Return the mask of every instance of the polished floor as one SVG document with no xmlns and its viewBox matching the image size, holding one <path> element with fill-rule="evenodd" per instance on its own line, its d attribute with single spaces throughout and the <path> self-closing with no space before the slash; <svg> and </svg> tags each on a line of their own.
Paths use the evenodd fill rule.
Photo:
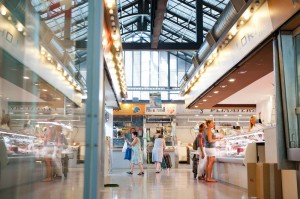
<svg viewBox="0 0 300 199">
<path fill-rule="evenodd" d="M 221 182 L 213 183 L 206 183 L 206 182 L 193 179 L 193 175 L 190 169 L 170 169 L 170 171 L 164 170 L 159 174 L 156 174 L 154 169 L 148 167 L 144 176 L 137 176 L 138 170 L 135 170 L 132 176 L 126 174 L 124 170 L 115 170 L 105 178 L 105 184 L 118 184 L 120 187 L 108 187 L 101 190 L 99 187 L 99 198 L 104 199 L 186 199 L 236 199 L 247 198 L 247 190 L 226 184 Z M 83 168 L 75 168 L 70 170 L 66 179 L 56 179 L 51 182 L 37 182 L 32 184 L 19 186 L 20 187 L 3 190 L 0 190 L 0 199 L 72 199 L 79 199 L 83 198 Z"/>
</svg>

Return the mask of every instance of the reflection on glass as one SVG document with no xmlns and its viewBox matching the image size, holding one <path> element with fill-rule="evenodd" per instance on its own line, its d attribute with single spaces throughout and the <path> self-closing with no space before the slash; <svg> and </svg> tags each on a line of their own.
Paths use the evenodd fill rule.
<svg viewBox="0 0 300 199">
<path fill-rule="evenodd" d="M 31 190 L 32 184 L 37 183 L 37 187 L 41 187 L 51 181 L 55 183 L 63 180 L 67 180 L 67 176 L 72 178 L 72 169 L 78 166 L 78 160 L 84 160 L 84 156 L 77 158 L 80 149 L 84 152 L 85 126 L 84 116 L 85 110 L 82 98 L 86 93 L 86 61 L 87 57 L 86 46 L 76 47 L 76 41 L 87 41 L 88 2 L 84 0 L 66 0 L 62 1 L 54 0 L 13 0 L 9 1 L 0 1 L 0 124 L 0 194 L 0 198 L 14 198 L 13 195 L 6 195 L 4 190 L 13 189 L 16 196 L 20 196 L 20 185 L 26 185 L 23 190 L 27 193 L 37 192 L 41 190 Z M 40 197 L 50 193 L 41 191 Z M 27 194 L 23 198 L 30 198 Z"/>
</svg>

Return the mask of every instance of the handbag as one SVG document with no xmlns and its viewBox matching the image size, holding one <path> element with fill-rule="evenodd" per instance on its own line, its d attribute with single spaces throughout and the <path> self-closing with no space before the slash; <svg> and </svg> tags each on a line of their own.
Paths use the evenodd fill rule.
<svg viewBox="0 0 300 199">
<path fill-rule="evenodd" d="M 131 160 L 132 153 L 132 149 L 131 148 L 127 148 L 126 150 L 124 159 L 127 160 L 125 159 L 130 160 Z"/>
</svg>

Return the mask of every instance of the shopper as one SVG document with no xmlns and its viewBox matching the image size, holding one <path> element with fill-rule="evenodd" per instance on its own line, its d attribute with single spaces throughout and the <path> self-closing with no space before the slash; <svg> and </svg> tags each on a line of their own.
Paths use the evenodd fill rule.
<svg viewBox="0 0 300 199">
<path fill-rule="evenodd" d="M 62 164 L 61 157 L 62 159 L 63 141 L 63 137 L 62 128 L 61 124 L 56 124 L 55 127 L 55 142 L 54 149 L 52 157 L 54 165 L 54 177 L 57 178 L 62 178 Z"/>
<path fill-rule="evenodd" d="M 43 127 L 44 136 L 44 140 L 43 155 L 45 163 L 46 169 L 46 178 L 41 181 L 45 182 L 49 182 L 53 180 L 52 172 L 53 166 L 52 159 L 54 148 L 54 143 L 53 141 L 55 133 L 53 127 L 54 126 Z"/>
<path fill-rule="evenodd" d="M 201 123 L 199 126 L 199 134 L 197 135 L 198 139 L 198 144 L 199 148 L 198 149 L 199 157 L 198 174 L 198 179 L 201 180 L 205 180 L 205 172 L 206 168 L 207 160 L 205 156 L 206 156 L 205 149 L 205 143 L 204 132 L 206 127 L 205 123 Z"/>
<path fill-rule="evenodd" d="M 162 135 L 159 135 L 155 140 L 153 149 L 152 150 L 152 161 L 155 162 L 156 173 L 160 173 L 161 169 L 161 164 L 163 157 L 163 151 L 164 151 L 166 147 L 165 140 L 164 140 Z"/>
<path fill-rule="evenodd" d="M 261 130 L 262 128 L 263 130 L 263 126 L 259 123 L 261 123 L 261 121 L 259 117 L 259 122 L 258 124 L 256 118 L 254 115 L 250 117 L 248 132 L 252 132 Z"/>
<path fill-rule="evenodd" d="M 214 122 L 211 120 L 206 120 L 206 125 L 207 127 L 204 133 L 205 143 L 205 150 L 207 157 L 207 161 L 206 172 L 207 170 L 206 177 L 206 181 L 209 182 L 215 182 L 217 181 L 212 178 L 212 170 L 215 159 L 216 153 L 215 142 L 219 139 L 216 139 L 214 134 L 213 134 L 212 130 L 214 127 Z"/>
<path fill-rule="evenodd" d="M 144 172 L 142 164 L 142 153 L 140 139 L 136 136 L 138 136 L 138 132 L 134 131 L 136 132 L 132 132 L 132 136 L 133 140 L 131 143 L 127 138 L 126 140 L 128 144 L 132 146 L 132 150 L 131 165 L 131 170 L 128 172 L 127 173 L 131 175 L 133 174 L 133 171 L 135 164 L 138 164 L 140 171 L 138 174 L 139 175 L 144 175 Z"/>
<path fill-rule="evenodd" d="M 9 114 L 5 114 L 5 116 L 4 114 L 1 120 L 1 122 L 0 129 L 11 130 L 10 123 L 10 118 Z"/>
</svg>

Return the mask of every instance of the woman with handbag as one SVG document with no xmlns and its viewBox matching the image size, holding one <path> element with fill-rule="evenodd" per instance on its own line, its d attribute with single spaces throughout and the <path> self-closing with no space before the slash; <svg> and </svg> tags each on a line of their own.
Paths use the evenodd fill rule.
<svg viewBox="0 0 300 199">
<path fill-rule="evenodd" d="M 164 151 L 166 147 L 165 140 L 164 140 L 162 135 L 159 135 L 158 138 L 155 139 L 154 146 L 152 150 L 152 161 L 155 162 L 156 173 L 160 173 L 161 169 L 161 165 L 163 157 L 163 151 Z"/>
<path fill-rule="evenodd" d="M 134 131 L 136 132 L 132 132 L 132 136 L 133 140 L 131 143 L 127 138 L 126 141 L 127 143 L 132 146 L 132 150 L 131 165 L 131 170 L 128 172 L 126 173 L 132 175 L 135 164 L 139 164 L 138 165 L 140 169 L 140 173 L 137 174 L 140 175 L 144 175 L 144 172 L 142 164 L 142 153 L 140 139 L 136 136 L 138 136 L 138 132 Z"/>
</svg>

